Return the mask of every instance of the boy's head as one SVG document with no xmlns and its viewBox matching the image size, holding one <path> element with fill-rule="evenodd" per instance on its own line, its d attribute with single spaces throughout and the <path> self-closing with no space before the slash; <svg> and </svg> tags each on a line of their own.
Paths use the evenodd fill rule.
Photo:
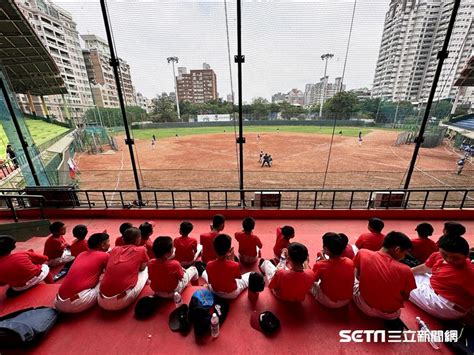
<svg viewBox="0 0 474 355">
<path fill-rule="evenodd" d="M 384 223 L 381 219 L 377 218 L 370 218 L 368 222 L 368 229 L 372 232 L 379 233 L 383 230 L 384 226 Z"/>
<path fill-rule="evenodd" d="M 347 236 L 339 234 L 330 232 L 324 234 L 322 238 L 323 240 L 323 247 L 324 253 L 331 257 L 335 257 L 340 256 L 345 249 L 347 245 L 348 241 Z"/>
<path fill-rule="evenodd" d="M 439 249 L 440 253 L 445 261 L 450 264 L 454 266 L 462 267 L 466 263 L 466 259 L 469 254 L 469 245 L 467 241 L 461 236 L 457 236 L 445 235 L 439 239 L 438 244 Z"/>
<path fill-rule="evenodd" d="M 242 226 L 244 231 L 248 233 L 252 232 L 255 227 L 255 220 L 251 217 L 246 217 L 242 222 Z"/>
<path fill-rule="evenodd" d="M 466 228 L 461 224 L 457 222 L 449 221 L 444 223 L 443 235 L 456 236 L 461 236 L 465 234 L 466 232 Z"/>
<path fill-rule="evenodd" d="M 293 242 L 288 245 L 288 257 L 291 262 L 296 266 L 302 266 L 305 261 L 307 260 L 308 256 L 308 251 L 306 247 L 302 244 L 297 242 Z"/>
<path fill-rule="evenodd" d="M 119 231 L 122 236 L 123 236 L 126 230 L 133 227 L 133 225 L 131 223 L 127 222 L 120 224 Z"/>
<path fill-rule="evenodd" d="M 55 236 L 57 236 L 64 235 L 66 232 L 66 228 L 64 223 L 60 221 L 56 221 L 51 224 L 49 228 L 51 233 Z"/>
<path fill-rule="evenodd" d="M 180 225 L 179 232 L 182 236 L 188 236 L 191 232 L 193 229 L 193 225 L 191 222 L 187 221 L 183 221 Z"/>
<path fill-rule="evenodd" d="M 87 235 L 88 231 L 87 227 L 85 225 L 79 224 L 74 227 L 72 231 L 74 237 L 79 240 L 84 240 Z"/>
<path fill-rule="evenodd" d="M 218 256 L 225 256 L 229 251 L 231 247 L 231 237 L 225 234 L 220 234 L 215 237 L 213 242 L 214 248 Z"/>
<path fill-rule="evenodd" d="M 110 242 L 109 235 L 106 233 L 93 233 L 89 238 L 87 242 L 88 244 L 88 248 L 92 250 L 105 251 L 107 251 L 110 247 Z"/>
<path fill-rule="evenodd" d="M 432 225 L 428 223 L 419 223 L 415 229 L 416 230 L 419 237 L 422 238 L 427 238 L 433 234 L 434 230 Z"/>
<path fill-rule="evenodd" d="M 291 226 L 284 226 L 281 228 L 281 232 L 284 238 L 288 240 L 294 237 L 295 235 L 295 231 L 293 227 Z"/>
<path fill-rule="evenodd" d="M 224 216 L 220 214 L 217 214 L 213 216 L 212 227 L 213 230 L 217 231 L 221 231 L 224 229 L 225 223 L 225 218 Z"/>
<path fill-rule="evenodd" d="M 410 239 L 403 233 L 394 231 L 390 231 L 385 237 L 383 243 L 383 248 L 387 250 L 385 251 L 392 256 L 395 260 L 399 260 L 404 258 L 408 250 L 412 248 L 412 244 Z"/>
<path fill-rule="evenodd" d="M 12 237 L 8 235 L 0 235 L 0 256 L 4 256 L 9 254 L 15 249 L 16 245 L 16 240 Z"/>
<path fill-rule="evenodd" d="M 158 236 L 160 237 L 156 238 L 153 244 L 153 251 L 156 258 L 165 258 L 169 256 L 171 256 L 173 248 L 173 241 L 171 237 L 167 236 Z"/>
<path fill-rule="evenodd" d="M 131 227 L 126 230 L 123 234 L 123 238 L 124 244 L 129 245 L 138 245 L 140 241 L 141 237 L 141 233 L 139 229 L 137 228 Z"/>
<path fill-rule="evenodd" d="M 139 227 L 141 234 L 141 238 L 146 240 L 147 239 L 153 234 L 153 225 L 148 222 L 143 222 Z"/>
</svg>

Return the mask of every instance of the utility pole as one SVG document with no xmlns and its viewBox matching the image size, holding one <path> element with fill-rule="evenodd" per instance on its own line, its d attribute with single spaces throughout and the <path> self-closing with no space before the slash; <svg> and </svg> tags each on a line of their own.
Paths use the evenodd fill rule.
<svg viewBox="0 0 474 355">
<path fill-rule="evenodd" d="M 181 121 L 180 113 L 179 102 L 177 86 L 177 79 L 175 73 L 175 67 L 174 63 L 178 63 L 179 62 L 179 58 L 175 56 L 171 57 L 168 57 L 167 59 L 168 63 L 172 63 L 173 74 L 173 78 L 175 93 L 176 104 L 177 108 L 177 112 L 178 120 Z"/>
<path fill-rule="evenodd" d="M 320 114 L 320 119 L 322 118 L 322 114 L 324 101 L 325 97 L 326 85 L 327 80 L 326 76 L 327 70 L 328 60 L 334 57 L 334 54 L 326 53 L 328 54 L 323 54 L 321 57 L 322 60 L 325 61 L 325 67 L 323 79 L 323 86 L 321 95 Z"/>
</svg>

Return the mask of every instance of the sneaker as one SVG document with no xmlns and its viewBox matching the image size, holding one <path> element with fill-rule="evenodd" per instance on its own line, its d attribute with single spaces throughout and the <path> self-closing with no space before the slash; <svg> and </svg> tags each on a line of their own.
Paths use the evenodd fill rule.
<svg viewBox="0 0 474 355">
<path fill-rule="evenodd" d="M 264 270 L 262 268 L 263 262 L 264 264 L 265 259 L 261 258 L 258 263 L 258 267 L 261 272 L 264 273 Z"/>
</svg>

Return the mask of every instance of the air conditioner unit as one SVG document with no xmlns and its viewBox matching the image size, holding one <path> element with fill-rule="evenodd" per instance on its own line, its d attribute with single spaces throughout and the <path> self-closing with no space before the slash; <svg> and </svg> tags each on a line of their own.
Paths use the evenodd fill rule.
<svg viewBox="0 0 474 355">
<path fill-rule="evenodd" d="M 400 207 L 400 208 L 404 206 L 405 196 L 405 192 L 401 191 L 376 191 L 372 193 L 371 201 L 368 201 L 368 207 L 373 208 L 381 208 Z"/>
<path fill-rule="evenodd" d="M 281 200 L 281 193 L 279 192 L 255 192 L 254 198 L 252 201 L 252 206 L 254 207 L 263 208 L 267 207 L 272 208 L 280 208 Z"/>
</svg>

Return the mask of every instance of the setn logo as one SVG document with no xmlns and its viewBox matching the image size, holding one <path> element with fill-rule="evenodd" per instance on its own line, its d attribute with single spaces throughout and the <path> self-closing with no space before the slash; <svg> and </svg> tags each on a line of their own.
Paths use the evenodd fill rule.
<svg viewBox="0 0 474 355">
<path fill-rule="evenodd" d="M 340 342 L 345 342 L 343 343 L 351 342 L 355 342 L 359 343 L 364 342 L 385 342 L 385 338 L 386 334 L 384 330 L 341 330 L 339 333 L 340 338 Z"/>
</svg>

